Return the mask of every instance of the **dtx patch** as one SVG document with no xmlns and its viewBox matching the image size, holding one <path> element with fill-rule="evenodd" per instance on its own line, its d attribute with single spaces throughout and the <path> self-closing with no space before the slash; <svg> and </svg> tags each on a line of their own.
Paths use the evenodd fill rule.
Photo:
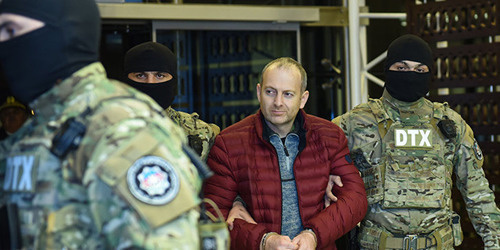
<svg viewBox="0 0 500 250">
<path fill-rule="evenodd" d="M 3 184 L 3 190 L 9 192 L 35 192 L 36 179 L 37 167 L 35 156 L 31 155 L 18 155 L 7 158 L 6 163 L 6 169 L 5 176 Z"/>
<path fill-rule="evenodd" d="M 476 140 L 474 138 L 473 150 L 477 159 L 480 161 L 483 159 L 483 155 L 481 150 Z"/>
<path fill-rule="evenodd" d="M 161 157 L 153 156 L 146 156 L 137 160 L 129 169 L 127 173 L 127 181 L 130 191 L 134 197 L 143 202 L 152 205 L 163 205 L 169 203 L 175 198 L 179 191 L 180 183 L 178 175 L 172 165 Z"/>
<path fill-rule="evenodd" d="M 395 146 L 398 147 L 423 148 L 427 148 L 432 149 L 432 134 L 430 129 L 395 129 L 394 132 Z"/>
</svg>

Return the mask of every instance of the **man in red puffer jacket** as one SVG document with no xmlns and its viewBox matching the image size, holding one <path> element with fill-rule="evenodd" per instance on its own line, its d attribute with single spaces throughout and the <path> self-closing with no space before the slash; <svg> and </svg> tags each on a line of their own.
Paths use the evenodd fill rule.
<svg viewBox="0 0 500 250">
<path fill-rule="evenodd" d="M 302 110 L 308 99 L 310 93 L 306 90 L 307 80 L 306 72 L 300 64 L 291 58 L 279 58 L 266 65 L 262 72 L 261 83 L 257 84 L 257 96 L 260 103 L 260 110 L 256 113 L 222 131 L 217 138 L 207 160 L 215 175 L 206 182 L 204 192 L 206 197 L 211 199 L 218 205 L 226 219 L 235 199 L 239 195 L 256 224 L 239 219 L 235 219 L 231 233 L 231 249 L 238 249 L 329 249 L 335 249 L 335 240 L 350 230 L 362 220 L 367 210 L 367 201 L 363 182 L 356 168 L 352 163 L 347 146 L 347 141 L 341 129 L 329 121 L 307 114 Z M 342 179 L 343 187 L 334 189 L 338 201 L 325 209 L 324 200 L 325 192 L 329 179 L 329 175 L 338 175 Z"/>
</svg>

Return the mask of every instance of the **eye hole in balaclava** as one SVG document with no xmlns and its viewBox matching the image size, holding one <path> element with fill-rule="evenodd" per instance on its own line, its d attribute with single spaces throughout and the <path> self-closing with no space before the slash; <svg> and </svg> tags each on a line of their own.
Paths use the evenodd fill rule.
<svg viewBox="0 0 500 250">
<path fill-rule="evenodd" d="M 124 62 L 125 82 L 140 91 L 148 95 L 152 98 L 164 109 L 168 108 L 173 103 L 177 90 L 177 61 L 175 54 L 167 47 L 159 43 L 153 42 L 147 42 L 138 45 L 132 48 L 126 53 Z M 143 83 L 132 80 L 128 78 L 128 73 L 141 72 L 149 72 L 147 71 L 162 72 L 168 72 L 173 78 L 167 81 L 153 84 L 149 83 Z"/>
<path fill-rule="evenodd" d="M 412 71 L 407 71 L 403 72 L 399 71 L 393 71 L 389 70 L 390 66 L 395 63 L 406 60 L 410 61 L 419 62 L 428 66 L 430 71 L 433 64 L 432 51 L 426 42 L 420 38 L 414 35 L 403 35 L 392 42 L 388 49 L 385 67 L 385 74 L 386 76 L 385 87 L 391 96 L 401 101 L 408 102 L 413 102 L 423 97 L 429 92 L 431 75 L 431 71 L 424 73 L 419 73 Z"/>
<path fill-rule="evenodd" d="M 28 103 L 52 88 L 58 80 L 62 80 L 82 68 L 98 60 L 98 53 L 101 29 L 100 16 L 95 0 L 1 0 L 0 5 L 0 13 L 7 13 L 19 15 L 40 21 L 44 23 L 43 27 L 22 35 L 0 43 L 0 62 L 3 66 L 6 78 L 13 95 L 23 102 Z"/>
</svg>

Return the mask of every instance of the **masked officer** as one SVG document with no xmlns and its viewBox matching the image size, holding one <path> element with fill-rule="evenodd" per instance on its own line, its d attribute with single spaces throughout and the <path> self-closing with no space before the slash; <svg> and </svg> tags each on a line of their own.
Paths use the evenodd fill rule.
<svg viewBox="0 0 500 250">
<path fill-rule="evenodd" d="M 165 111 L 167 115 L 177 124 L 183 128 L 188 137 L 189 146 L 197 152 L 204 161 L 206 159 L 216 136 L 220 130 L 218 126 L 214 124 L 209 124 L 199 119 L 199 115 L 195 113 L 190 114 L 174 110 L 171 106 L 177 92 L 178 79 L 177 74 L 177 59 L 173 52 L 167 47 L 159 43 L 153 42 L 145 42 L 132 48 L 126 53 L 124 63 L 124 69 L 126 76 L 125 82 L 131 86 L 153 98 Z"/>
<path fill-rule="evenodd" d="M 456 184 L 464 199 L 469 216 L 477 232 L 482 238 L 486 248 L 500 249 L 500 213 L 495 203 L 494 196 L 482 169 L 483 156 L 470 128 L 462 118 L 445 103 L 434 103 L 424 98 L 429 89 L 433 59 L 431 49 L 425 41 L 413 35 L 404 35 L 392 42 L 388 49 L 385 71 L 386 75 L 385 91 L 380 99 L 371 99 L 366 103 L 359 105 L 349 112 L 333 120 L 346 134 L 353 161 L 362 174 L 368 198 L 369 206 L 368 212 L 361 224 L 360 233 L 358 237 L 361 248 L 366 249 L 451 249 L 461 243 L 462 239 L 459 217 L 452 209 L 451 191 L 452 187 L 452 173 L 456 175 Z"/>
<path fill-rule="evenodd" d="M 198 227 L 201 180 L 199 173 L 190 160 L 184 132 L 169 119 L 162 116 L 162 109 L 151 98 L 125 85 L 106 78 L 106 73 L 101 63 L 97 62 L 100 31 L 100 18 L 95 0 L 3 0 L 0 4 L 0 62 L 4 68 L 8 83 L 15 96 L 32 107 L 37 115 L 27 124 L 0 145 L 0 205 L 6 205 L 9 215 L 8 225 L 13 249 L 22 248 L 53 249 L 146 248 L 199 249 Z"/>
</svg>

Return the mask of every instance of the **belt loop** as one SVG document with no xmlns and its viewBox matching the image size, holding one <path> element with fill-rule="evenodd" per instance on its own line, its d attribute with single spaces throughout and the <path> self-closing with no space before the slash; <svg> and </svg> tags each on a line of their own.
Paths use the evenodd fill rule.
<svg viewBox="0 0 500 250">
<path fill-rule="evenodd" d="M 379 250 L 385 250 L 386 248 L 386 240 L 388 236 L 388 234 L 384 231 L 382 231 L 380 235 L 379 244 Z"/>
</svg>

